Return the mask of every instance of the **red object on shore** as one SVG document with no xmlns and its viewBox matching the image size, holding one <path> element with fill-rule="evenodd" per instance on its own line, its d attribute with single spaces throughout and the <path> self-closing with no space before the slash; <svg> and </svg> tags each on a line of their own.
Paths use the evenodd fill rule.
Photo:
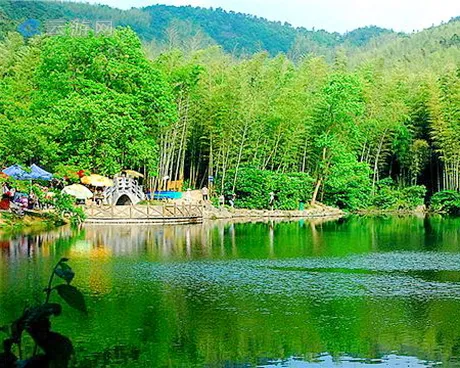
<svg viewBox="0 0 460 368">
<path fill-rule="evenodd" d="M 84 170 L 80 170 L 76 173 L 80 179 L 85 176 L 85 174 Z"/>
<path fill-rule="evenodd" d="M 0 210 L 9 210 L 10 206 L 10 199 L 8 198 L 3 198 L 0 202 Z"/>
</svg>

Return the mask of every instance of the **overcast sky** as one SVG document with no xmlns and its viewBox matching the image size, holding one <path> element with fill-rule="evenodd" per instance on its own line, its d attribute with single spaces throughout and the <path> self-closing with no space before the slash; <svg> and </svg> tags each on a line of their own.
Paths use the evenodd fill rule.
<svg viewBox="0 0 460 368">
<path fill-rule="evenodd" d="M 116 7 L 126 9 L 132 7 L 139 7 L 159 3 L 173 5 L 190 5 L 206 7 L 221 7 L 227 10 L 232 10 L 257 15 L 273 20 L 286 21 L 296 26 L 303 26 L 307 28 L 325 29 L 329 31 L 345 32 L 367 25 L 376 25 L 396 30 L 409 32 L 422 29 L 460 15 L 460 0 L 89 0 L 93 2 L 103 3 Z"/>
</svg>

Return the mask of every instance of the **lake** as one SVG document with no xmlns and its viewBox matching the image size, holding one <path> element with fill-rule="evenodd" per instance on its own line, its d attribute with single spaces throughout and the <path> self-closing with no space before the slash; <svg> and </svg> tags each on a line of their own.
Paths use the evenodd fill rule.
<svg viewBox="0 0 460 368">
<path fill-rule="evenodd" d="M 342 220 L 244 223 L 212 222 L 200 225 L 166 226 L 86 226 L 80 230 L 65 228 L 46 233 L 0 237 L 0 326 L 16 319 L 27 304 L 40 299 L 51 269 L 61 257 L 68 257 L 76 275 L 73 284 L 82 290 L 86 298 L 89 312 L 86 316 L 64 305 L 63 315 L 52 320 L 54 329 L 70 337 L 76 349 L 75 367 L 401 367 L 460 366 L 460 219 L 408 217 L 371 218 L 352 217 Z M 55 295 L 51 301 L 60 301 Z"/>
</svg>

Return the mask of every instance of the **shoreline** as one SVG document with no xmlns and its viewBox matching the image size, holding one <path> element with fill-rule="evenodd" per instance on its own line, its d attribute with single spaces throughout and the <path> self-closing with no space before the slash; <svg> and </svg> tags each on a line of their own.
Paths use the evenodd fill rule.
<svg viewBox="0 0 460 368">
<path fill-rule="evenodd" d="M 344 216 L 347 214 L 340 209 L 323 205 L 314 205 L 316 206 L 303 210 L 257 210 L 241 209 L 221 208 L 217 208 L 213 206 L 205 207 L 203 215 L 204 220 L 235 219 L 271 219 L 269 218 L 278 219 L 303 219 L 331 218 L 334 217 L 339 218 Z"/>
<path fill-rule="evenodd" d="M 66 222 L 61 219 L 51 215 L 50 213 L 42 213 L 27 211 L 23 217 L 18 216 L 10 212 L 0 212 L 0 233 L 3 233 L 30 230 L 35 231 L 46 231 L 58 228 L 67 224 Z"/>
</svg>

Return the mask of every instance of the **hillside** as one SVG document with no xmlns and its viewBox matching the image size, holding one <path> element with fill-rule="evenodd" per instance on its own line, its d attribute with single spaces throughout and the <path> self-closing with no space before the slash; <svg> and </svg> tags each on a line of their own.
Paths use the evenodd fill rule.
<svg viewBox="0 0 460 368">
<path fill-rule="evenodd" d="M 323 56 L 331 63 L 336 56 L 337 50 L 344 50 L 352 67 L 359 65 L 364 61 L 380 60 L 389 67 L 408 63 L 413 68 L 421 69 L 444 63 L 457 63 L 460 51 L 460 17 L 453 18 L 450 22 L 411 34 L 396 33 L 390 30 L 372 26 L 357 29 L 342 35 L 321 30 L 308 30 L 304 28 L 295 28 L 289 24 L 271 21 L 255 16 L 217 9 L 208 9 L 188 6 L 178 7 L 162 5 L 154 5 L 138 9 L 122 10 L 103 5 L 95 5 L 82 3 L 0 0 L 0 40 L 7 32 L 17 30 L 19 25 L 28 19 L 36 19 L 40 21 L 41 33 L 46 32 L 47 21 L 59 19 L 70 21 L 89 21 L 93 28 L 96 21 L 111 21 L 114 26 L 130 26 L 146 44 L 151 55 L 157 55 L 162 51 L 169 48 L 178 48 L 187 52 L 205 48 L 211 45 L 220 45 L 224 51 L 238 56 L 254 54 L 261 51 L 266 51 L 273 56 L 282 52 L 295 62 L 308 53 Z"/>
<path fill-rule="evenodd" d="M 352 53 L 348 53 L 353 65 L 357 65 L 365 61 L 376 60 L 380 60 L 384 63 L 386 68 L 394 68 L 400 66 L 406 66 L 415 72 L 422 72 L 428 69 L 432 69 L 436 72 L 439 67 L 445 68 L 450 66 L 457 67 L 460 59 L 460 17 L 456 17 L 447 23 L 432 27 L 410 35 L 387 35 L 371 40 L 367 45 Z"/>
<path fill-rule="evenodd" d="M 337 47 L 344 46 L 350 48 L 363 47 L 375 38 L 384 35 L 395 34 L 391 31 L 377 27 L 367 27 L 355 30 L 344 35 L 320 30 L 308 30 L 304 28 L 295 28 L 287 23 L 275 22 L 249 15 L 216 9 L 209 9 L 186 6 L 182 7 L 155 5 L 144 8 L 124 11 L 106 6 L 77 3 L 68 3 L 0 0 L 0 30 L 2 34 L 15 28 L 26 19 L 37 19 L 43 23 L 49 20 L 59 19 L 72 20 L 112 20 L 115 26 L 130 26 L 145 42 L 154 41 L 160 44 L 175 42 L 174 39 L 178 39 L 182 45 L 186 43 L 193 43 L 198 47 L 213 44 L 221 45 L 225 51 L 239 54 L 251 54 L 261 51 L 267 51 L 272 55 L 283 53 L 296 55 L 312 52 L 330 56 Z"/>
</svg>

